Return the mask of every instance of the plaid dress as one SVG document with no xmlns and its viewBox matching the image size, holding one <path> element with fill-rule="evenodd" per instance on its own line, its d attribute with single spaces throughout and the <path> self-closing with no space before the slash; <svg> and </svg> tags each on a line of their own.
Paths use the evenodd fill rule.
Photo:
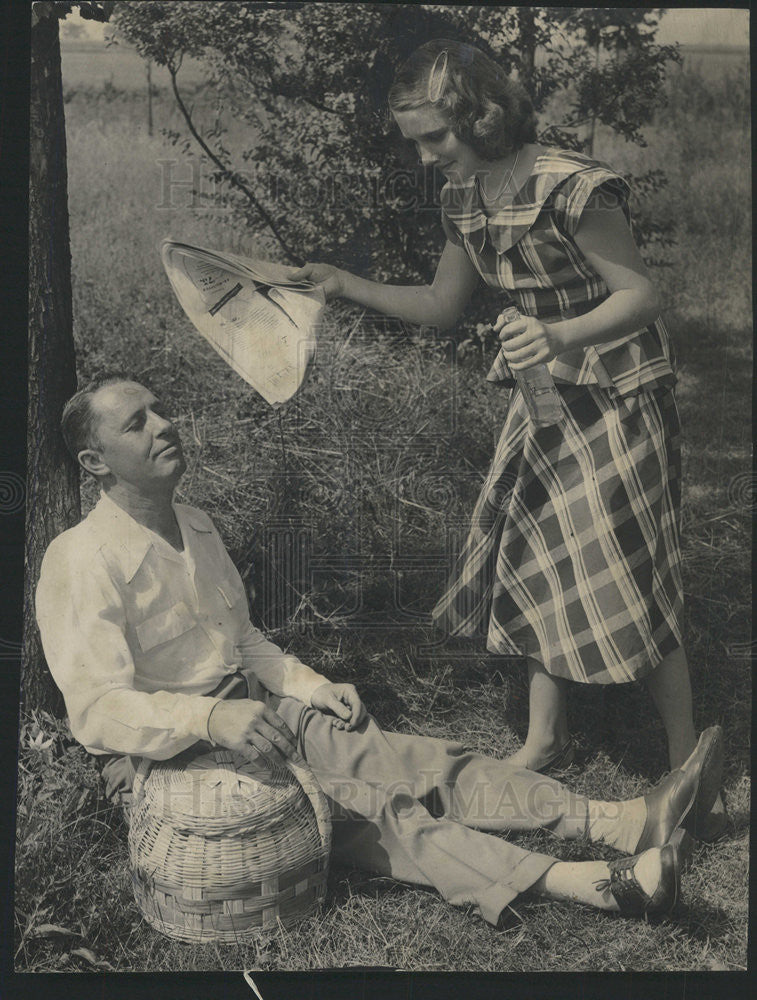
<svg viewBox="0 0 757 1000">
<path fill-rule="evenodd" d="M 490 652 L 535 658 L 550 674 L 588 683 L 625 683 L 645 675 L 682 642 L 682 595 L 679 534 L 680 482 L 680 432 L 674 394 L 674 361 L 665 325 L 660 318 L 654 324 L 612 342 L 566 351 L 548 364 L 563 402 L 564 417 L 557 425 L 539 428 L 530 423 L 520 390 L 514 391 L 493 462 L 474 510 L 470 532 L 445 594 L 432 611 L 435 621 L 453 635 L 485 634 Z M 603 279 L 590 268 L 573 238 L 590 195 L 593 207 L 621 208 L 629 222 L 627 182 L 602 163 L 577 153 L 548 149 L 538 157 L 528 181 L 507 207 L 484 210 L 476 178 L 459 185 L 447 184 L 442 192 L 442 221 L 449 241 L 463 246 L 486 284 L 506 290 L 523 314 L 548 322 L 583 315 L 610 295 Z M 486 378 L 507 387 L 516 385 L 501 351 Z"/>
</svg>

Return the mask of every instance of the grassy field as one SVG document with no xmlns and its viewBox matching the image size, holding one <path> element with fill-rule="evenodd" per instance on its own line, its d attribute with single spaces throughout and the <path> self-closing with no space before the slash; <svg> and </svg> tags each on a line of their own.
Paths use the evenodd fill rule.
<svg viewBox="0 0 757 1000">
<path fill-rule="evenodd" d="M 246 252 L 268 247 L 191 192 L 210 181 L 199 156 L 182 157 L 158 132 L 179 121 L 162 84 L 154 98 L 155 135 L 147 135 L 146 94 L 127 84 L 126 68 L 101 77 L 72 58 L 64 53 L 76 342 L 82 379 L 101 369 L 125 369 L 156 387 L 174 409 L 190 461 L 179 499 L 205 508 L 214 518 L 249 586 L 258 618 L 276 640 L 332 679 L 353 679 L 381 724 L 402 731 L 460 739 L 472 748 L 503 757 L 518 746 L 528 723 L 524 669 L 466 645 L 434 645 L 425 619 L 460 538 L 504 416 L 505 400 L 485 384 L 483 358 L 453 363 L 447 342 L 401 334 L 394 326 L 345 306 L 330 306 L 314 373 L 300 397 L 277 417 L 194 334 L 170 292 L 155 249 L 163 235 Z M 698 847 L 676 911 L 664 920 L 630 921 L 567 905 L 524 899 L 518 925 L 499 932 L 426 892 L 335 867 L 324 911 L 298 927 L 245 946 L 183 945 L 164 938 L 142 923 L 131 893 L 124 824 L 100 797 L 95 769 L 61 722 L 37 712 L 22 720 L 16 894 L 16 968 L 29 971 L 299 969 L 364 964 L 424 971 L 737 970 L 746 968 L 749 807 L 750 605 L 749 530 L 753 493 L 750 459 L 751 326 L 748 89 L 743 67 L 707 69 L 672 74 L 669 106 L 647 131 L 650 146 L 642 151 L 600 131 L 595 153 L 623 170 L 665 169 L 670 185 L 655 196 L 654 211 L 678 224 L 669 266 L 656 271 L 680 362 L 679 399 L 684 430 L 683 520 L 687 635 L 699 728 L 719 721 L 726 734 L 725 798 L 733 823 L 725 842 Z M 569 709 L 581 760 L 565 775 L 569 786 L 604 799 L 641 794 L 664 771 L 665 736 L 644 689 L 633 685 L 609 690 L 573 687 Z M 517 842 L 564 858 L 612 856 L 610 849 L 565 843 L 535 832 Z M 295 561 L 282 538 L 301 536 L 306 556 Z M 202 108 L 202 77 L 197 72 L 187 85 Z M 335 568 L 328 558 L 341 554 L 353 559 L 347 567 Z M 87 486 L 84 507 L 95 499 Z"/>
</svg>

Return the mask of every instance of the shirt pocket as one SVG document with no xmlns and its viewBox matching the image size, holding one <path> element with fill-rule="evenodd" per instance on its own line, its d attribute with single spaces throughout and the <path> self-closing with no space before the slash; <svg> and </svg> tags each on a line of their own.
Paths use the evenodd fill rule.
<svg viewBox="0 0 757 1000">
<path fill-rule="evenodd" d="M 155 615 L 135 626 L 136 637 L 143 653 L 159 645 L 177 638 L 195 627 L 197 623 L 184 602 L 180 602 L 170 608 Z"/>
</svg>

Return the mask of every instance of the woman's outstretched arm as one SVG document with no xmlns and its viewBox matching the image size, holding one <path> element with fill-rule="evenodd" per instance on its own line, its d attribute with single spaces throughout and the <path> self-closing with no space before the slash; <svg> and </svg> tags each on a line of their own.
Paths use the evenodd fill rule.
<svg viewBox="0 0 757 1000">
<path fill-rule="evenodd" d="M 390 285 L 368 280 L 326 264 L 307 264 L 291 273 L 293 279 L 308 279 L 322 286 L 327 298 L 343 297 L 366 307 L 411 323 L 436 327 L 441 330 L 451 327 L 459 317 L 480 279 L 463 248 L 447 242 L 431 285 Z"/>
</svg>

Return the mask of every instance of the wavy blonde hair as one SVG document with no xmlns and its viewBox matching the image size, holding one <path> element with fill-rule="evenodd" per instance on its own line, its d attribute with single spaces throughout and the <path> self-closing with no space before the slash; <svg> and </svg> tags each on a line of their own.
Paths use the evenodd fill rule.
<svg viewBox="0 0 757 1000">
<path fill-rule="evenodd" d="M 449 39 L 437 39 L 420 46 L 399 69 L 388 95 L 390 111 L 407 111 L 428 104 L 447 113 L 454 134 L 485 160 L 495 160 L 518 150 L 526 143 L 536 141 L 536 115 L 530 99 L 522 85 L 508 77 L 500 67 L 474 46 Z"/>
</svg>

